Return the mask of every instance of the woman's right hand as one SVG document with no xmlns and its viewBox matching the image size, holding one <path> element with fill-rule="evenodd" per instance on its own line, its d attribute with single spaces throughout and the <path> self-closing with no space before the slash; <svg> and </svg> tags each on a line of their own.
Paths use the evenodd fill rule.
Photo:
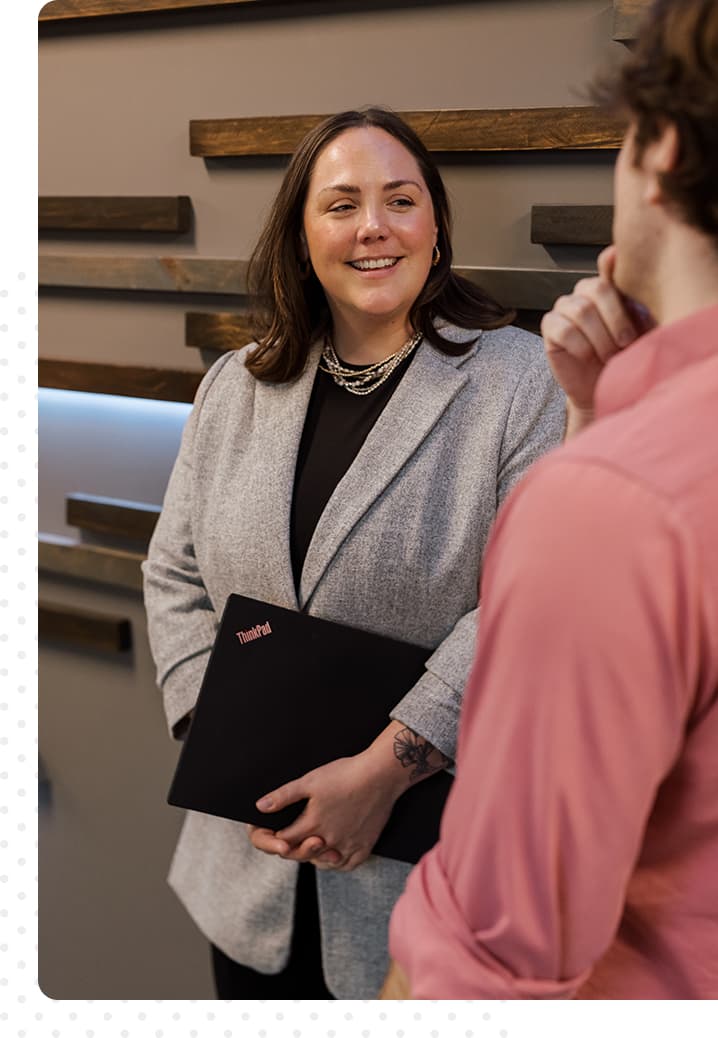
<svg viewBox="0 0 718 1038">
<path fill-rule="evenodd" d="M 555 379 L 567 395 L 569 414 L 569 434 L 592 421 L 596 383 L 607 362 L 650 327 L 650 323 L 619 291 L 612 280 L 616 254 L 615 246 L 611 245 L 602 251 L 598 258 L 598 276 L 579 280 L 570 295 L 559 297 L 540 323 L 547 357 Z"/>
</svg>

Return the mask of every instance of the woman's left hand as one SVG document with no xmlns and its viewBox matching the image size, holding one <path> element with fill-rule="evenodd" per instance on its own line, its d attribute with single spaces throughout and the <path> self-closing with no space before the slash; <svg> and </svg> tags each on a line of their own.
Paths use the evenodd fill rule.
<svg viewBox="0 0 718 1038">
<path fill-rule="evenodd" d="M 395 800 L 406 787 L 406 781 L 400 770 L 376 767 L 376 755 L 369 749 L 355 756 L 338 759 L 313 770 L 264 796 L 256 806 L 269 814 L 306 797 L 308 802 L 302 813 L 292 824 L 278 831 L 256 827 L 250 827 L 250 839 L 257 849 L 292 860 L 312 860 L 319 868 L 326 867 L 346 871 L 354 869 L 368 857 L 392 810 Z"/>
</svg>

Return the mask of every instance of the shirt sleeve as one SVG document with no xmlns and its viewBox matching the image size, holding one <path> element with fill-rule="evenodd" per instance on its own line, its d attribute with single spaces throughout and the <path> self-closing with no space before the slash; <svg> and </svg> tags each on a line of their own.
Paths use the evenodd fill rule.
<svg viewBox="0 0 718 1038">
<path fill-rule="evenodd" d="M 461 717 L 456 779 L 442 821 L 441 840 L 413 871 L 392 916 L 390 950 L 409 977 L 414 998 L 572 998 L 612 941 L 622 914 L 625 893 L 657 790 L 676 758 L 690 706 L 690 646 L 695 643 L 691 589 L 697 585 L 694 560 L 669 507 L 642 484 L 607 466 L 553 457 L 537 466 L 503 509 L 489 546 L 483 580 L 481 638 Z"/>
</svg>

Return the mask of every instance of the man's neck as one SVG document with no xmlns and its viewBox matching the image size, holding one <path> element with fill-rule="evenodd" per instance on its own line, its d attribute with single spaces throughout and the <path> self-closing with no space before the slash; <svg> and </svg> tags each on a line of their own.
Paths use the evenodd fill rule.
<svg viewBox="0 0 718 1038">
<path fill-rule="evenodd" d="M 718 247 L 704 235 L 691 228 L 684 228 L 681 233 L 675 235 L 670 248 L 665 250 L 664 261 L 660 265 L 652 298 L 648 305 L 659 324 L 670 324 L 707 307 L 718 304 Z"/>
</svg>

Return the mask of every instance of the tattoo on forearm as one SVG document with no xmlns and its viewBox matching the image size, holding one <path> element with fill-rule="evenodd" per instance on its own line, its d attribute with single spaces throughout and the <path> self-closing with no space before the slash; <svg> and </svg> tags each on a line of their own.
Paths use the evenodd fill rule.
<svg viewBox="0 0 718 1038">
<path fill-rule="evenodd" d="M 451 764 L 451 759 L 435 748 L 432 744 L 409 728 L 404 728 L 394 736 L 394 754 L 404 768 L 413 768 L 409 778 L 414 781 L 436 771 L 441 770 Z"/>
</svg>

